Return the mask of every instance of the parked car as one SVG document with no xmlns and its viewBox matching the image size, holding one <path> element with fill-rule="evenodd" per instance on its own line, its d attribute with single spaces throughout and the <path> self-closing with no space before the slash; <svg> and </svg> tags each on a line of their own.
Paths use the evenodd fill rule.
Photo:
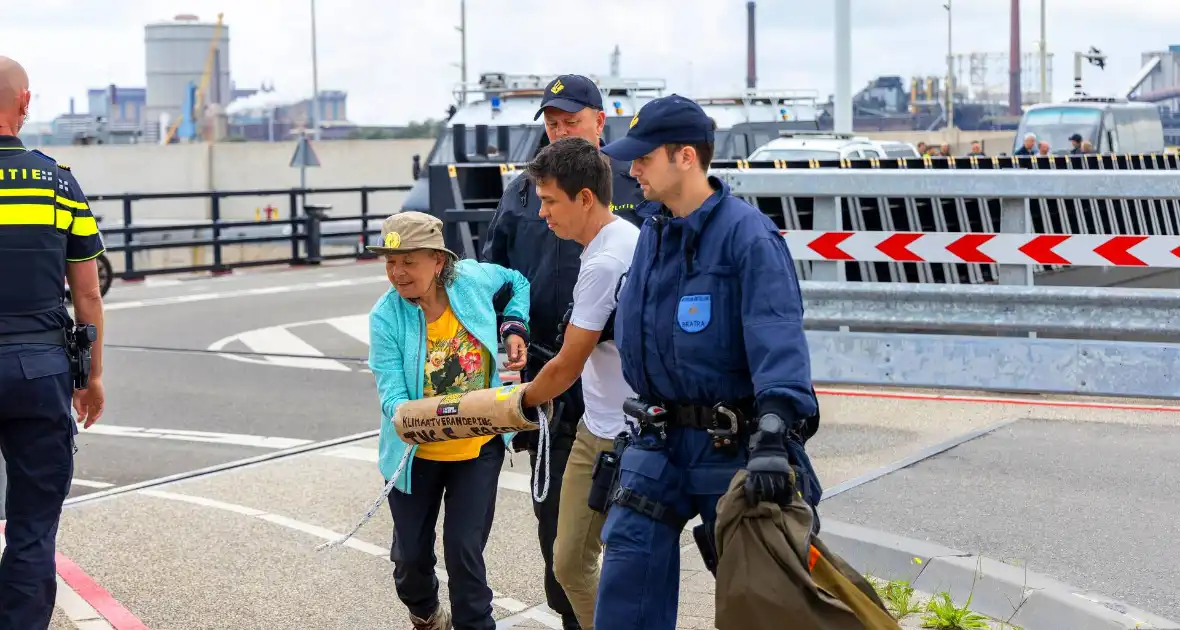
<svg viewBox="0 0 1180 630">
<path fill-rule="evenodd" d="M 101 296 L 105 297 L 111 286 L 113 281 L 113 269 L 109 260 L 105 254 L 101 254 L 95 259 L 97 264 Z M 66 283 L 66 299 L 70 300 L 71 298 L 69 286 Z"/>
<path fill-rule="evenodd" d="M 748 158 L 749 161 L 775 161 L 828 160 L 878 158 L 883 157 L 867 138 L 850 134 L 814 131 L 792 131 L 780 131 L 780 136 L 756 149 Z"/>
</svg>

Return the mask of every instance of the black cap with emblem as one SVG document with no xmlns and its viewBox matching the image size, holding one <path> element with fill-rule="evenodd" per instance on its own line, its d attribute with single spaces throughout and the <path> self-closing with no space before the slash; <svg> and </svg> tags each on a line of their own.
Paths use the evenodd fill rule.
<svg viewBox="0 0 1180 630">
<path fill-rule="evenodd" d="M 597 85 L 591 80 L 585 76 L 570 74 L 558 76 L 546 86 L 540 106 L 533 120 L 539 119 L 546 108 L 553 107 L 569 113 L 576 113 L 587 107 L 599 110 L 603 109 L 602 95 Z"/>
</svg>

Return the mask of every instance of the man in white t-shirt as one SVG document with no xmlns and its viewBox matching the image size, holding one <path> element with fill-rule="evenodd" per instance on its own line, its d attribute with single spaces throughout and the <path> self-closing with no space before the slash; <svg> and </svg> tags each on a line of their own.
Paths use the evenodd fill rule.
<svg viewBox="0 0 1180 630">
<path fill-rule="evenodd" d="M 533 407 L 560 395 L 581 376 L 585 408 L 562 480 L 554 558 L 554 573 L 570 601 L 583 630 L 592 630 L 601 550 L 600 534 L 606 515 L 588 507 L 592 470 L 601 453 L 613 450 L 613 439 L 626 429 L 623 401 L 635 395 L 623 378 L 620 359 L 611 330 L 617 289 L 633 258 L 639 231 L 632 223 L 614 216 L 608 204 L 612 196 L 612 174 L 610 162 L 595 146 L 580 138 L 567 136 L 542 149 L 527 168 L 541 202 L 540 215 L 558 237 L 578 242 L 584 248 L 573 294 L 573 306 L 560 349 L 527 386 L 522 404 Z"/>
</svg>

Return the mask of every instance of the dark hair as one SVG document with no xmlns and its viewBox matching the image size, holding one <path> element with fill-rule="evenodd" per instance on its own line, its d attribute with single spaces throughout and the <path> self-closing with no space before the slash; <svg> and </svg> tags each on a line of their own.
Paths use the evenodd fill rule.
<svg viewBox="0 0 1180 630">
<path fill-rule="evenodd" d="M 699 143 L 689 143 L 667 144 L 663 146 L 669 159 L 673 159 L 674 155 L 685 147 L 692 147 L 695 151 L 698 157 L 699 164 L 702 170 L 707 173 L 715 152 L 715 145 L 711 142 L 703 142 Z M 710 117 L 714 133 L 717 129 L 717 125 L 715 120 Z"/>
<path fill-rule="evenodd" d="M 552 179 L 568 198 L 573 199 L 582 189 L 589 189 L 601 203 L 610 204 L 612 196 L 612 173 L 609 159 L 599 151 L 598 147 L 579 137 L 569 136 L 558 140 L 540 150 L 527 167 L 528 176 L 533 182 L 538 183 Z"/>
</svg>

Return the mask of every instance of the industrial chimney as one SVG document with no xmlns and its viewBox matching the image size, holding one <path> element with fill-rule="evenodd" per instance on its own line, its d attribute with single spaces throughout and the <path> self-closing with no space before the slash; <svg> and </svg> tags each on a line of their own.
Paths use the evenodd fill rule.
<svg viewBox="0 0 1180 630">
<path fill-rule="evenodd" d="M 756 4 L 754 0 L 747 1 L 747 27 L 748 33 L 747 50 L 747 88 L 752 89 L 756 88 L 756 47 L 755 38 L 756 24 L 755 20 Z"/>
<path fill-rule="evenodd" d="M 1009 114 L 1013 116 L 1020 116 L 1022 112 L 1021 81 L 1020 8 L 1019 0 L 1011 0 L 1010 37 L 1009 68 L 1010 79 L 1009 86 Z"/>
</svg>

